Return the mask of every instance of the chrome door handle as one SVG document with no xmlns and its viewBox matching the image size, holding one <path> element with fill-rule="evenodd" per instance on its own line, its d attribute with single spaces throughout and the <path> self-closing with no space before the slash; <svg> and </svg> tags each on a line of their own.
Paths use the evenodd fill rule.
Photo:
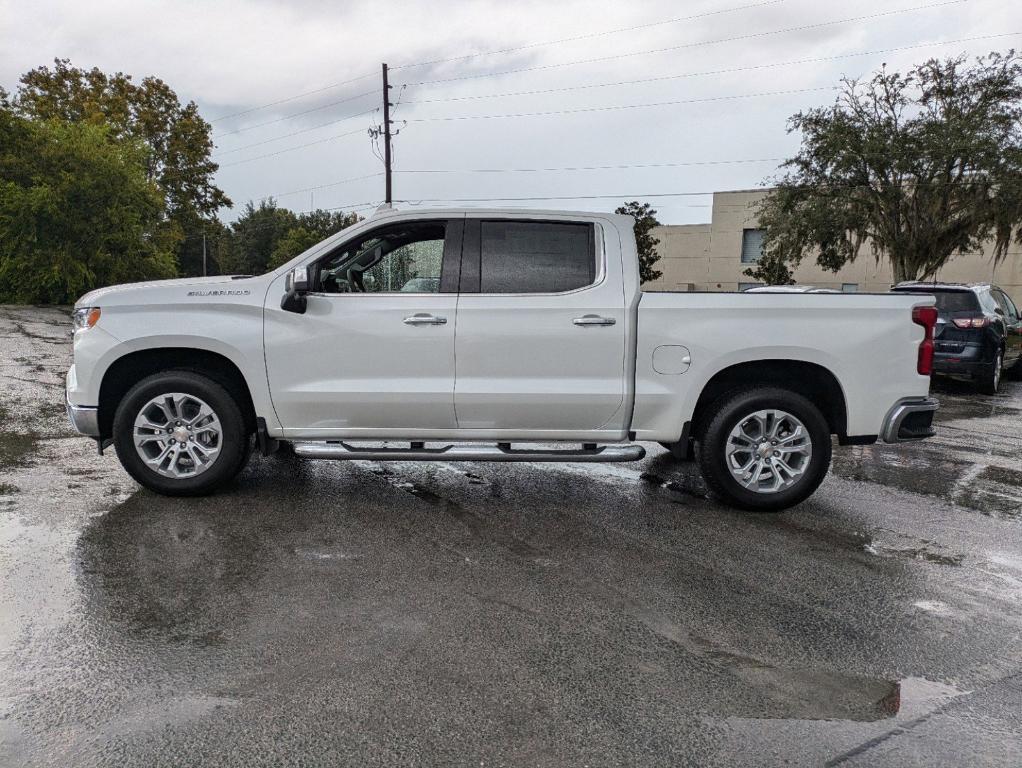
<svg viewBox="0 0 1022 768">
<path fill-rule="evenodd" d="M 616 319 L 612 317 L 605 317 L 592 314 L 588 314 L 581 317 L 574 318 L 572 322 L 578 326 L 607 326 L 616 324 Z"/>
<path fill-rule="evenodd" d="M 402 323 L 410 325 L 441 325 L 446 324 L 448 318 L 425 313 L 418 313 L 404 318 Z"/>
</svg>

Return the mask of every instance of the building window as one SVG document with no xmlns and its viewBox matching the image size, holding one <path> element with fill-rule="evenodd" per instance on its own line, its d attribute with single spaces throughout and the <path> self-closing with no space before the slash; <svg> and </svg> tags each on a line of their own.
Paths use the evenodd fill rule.
<svg viewBox="0 0 1022 768">
<path fill-rule="evenodd" d="M 846 293 L 852 293 L 858 291 L 858 283 L 842 283 L 841 290 Z"/>
<path fill-rule="evenodd" d="M 741 260 L 742 263 L 755 263 L 759 261 L 762 255 L 765 230 L 761 229 L 743 229 Z"/>
<path fill-rule="evenodd" d="M 763 283 L 755 282 L 738 282 L 738 291 L 743 292 L 749 289 L 763 286 Z"/>
</svg>

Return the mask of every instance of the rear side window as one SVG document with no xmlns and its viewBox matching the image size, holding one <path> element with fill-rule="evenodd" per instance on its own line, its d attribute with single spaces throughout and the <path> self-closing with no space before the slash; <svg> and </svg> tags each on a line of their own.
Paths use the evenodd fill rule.
<svg viewBox="0 0 1022 768">
<path fill-rule="evenodd" d="M 480 233 L 479 291 L 483 293 L 554 293 L 578 289 L 593 284 L 596 274 L 596 260 L 592 225 L 588 224 L 511 221 L 481 221 Z"/>
</svg>

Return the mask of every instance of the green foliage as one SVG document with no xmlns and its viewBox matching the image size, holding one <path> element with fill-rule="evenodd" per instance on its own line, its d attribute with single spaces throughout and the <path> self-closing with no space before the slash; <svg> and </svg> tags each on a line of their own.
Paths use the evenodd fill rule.
<svg viewBox="0 0 1022 768">
<path fill-rule="evenodd" d="M 639 260 L 640 272 L 640 282 L 645 283 L 658 279 L 663 273 L 654 267 L 660 258 L 656 248 L 660 241 L 651 234 L 651 230 L 661 224 L 656 218 L 657 211 L 651 208 L 650 204 L 631 200 L 615 210 L 615 213 L 631 215 L 635 221 L 634 231 Z"/>
<path fill-rule="evenodd" d="M 107 284 L 171 277 L 177 272 L 173 254 L 174 230 L 165 224 L 163 196 L 145 174 L 145 148 L 132 141 L 112 142 L 104 125 L 22 119 L 0 102 L 0 302 L 33 303 L 69 303 L 91 288 Z"/>
<path fill-rule="evenodd" d="M 175 92 L 160 79 L 148 76 L 136 84 L 131 77 L 119 72 L 110 76 L 97 69 L 86 70 L 72 67 L 67 59 L 56 59 L 52 68 L 40 67 L 23 74 L 14 102 L 15 109 L 24 117 L 106 127 L 110 141 L 138 143 L 145 147 L 143 166 L 148 179 L 155 183 L 164 196 L 166 214 L 179 230 L 191 237 L 200 234 L 200 270 L 202 223 L 212 227 L 217 210 L 232 204 L 223 191 L 212 182 L 218 166 L 210 157 L 213 147 L 210 125 L 199 115 L 196 103 L 181 104 Z M 195 260 L 181 252 L 186 274 L 195 274 Z"/>
<path fill-rule="evenodd" d="M 267 268 L 273 269 L 287 262 L 328 237 L 360 220 L 359 216 L 354 213 L 331 212 L 320 209 L 298 215 L 296 225 L 287 230 L 283 237 L 278 240 L 271 254 Z"/>
<path fill-rule="evenodd" d="M 801 112 L 789 120 L 789 130 L 802 132 L 800 152 L 783 165 L 788 170 L 758 208 L 760 225 L 766 229 L 763 259 L 745 274 L 768 283 L 791 282 L 791 271 L 812 252 L 821 266 L 835 271 L 856 258 L 865 243 L 876 259 L 889 258 L 896 281 L 930 278 L 955 254 L 973 251 L 993 236 L 995 259 L 1003 258 L 1013 237 L 1022 241 L 1022 66 L 1012 51 L 980 58 L 970 65 L 963 57 L 943 61 L 932 59 L 903 75 L 883 70 L 864 83 L 846 79 L 834 106 Z"/>
</svg>

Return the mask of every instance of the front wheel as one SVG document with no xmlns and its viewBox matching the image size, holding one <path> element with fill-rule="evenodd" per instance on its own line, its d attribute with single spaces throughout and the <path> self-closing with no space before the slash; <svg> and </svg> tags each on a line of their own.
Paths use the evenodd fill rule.
<svg viewBox="0 0 1022 768">
<path fill-rule="evenodd" d="M 201 375 L 187 371 L 169 371 L 147 377 L 134 386 L 123 398 L 116 411 L 113 427 L 114 444 L 121 463 L 131 476 L 142 485 L 161 494 L 176 496 L 191 496 L 209 493 L 230 480 L 241 470 L 250 453 L 251 439 L 245 428 L 244 418 L 234 398 L 219 384 Z"/>
<path fill-rule="evenodd" d="M 697 441 L 697 457 L 704 480 L 712 492 L 730 505 L 747 510 L 771 512 L 780 511 L 799 503 L 811 495 L 822 481 L 829 467 L 831 455 L 830 433 L 826 420 L 814 404 L 801 395 L 777 387 L 755 387 L 728 393 L 712 406 L 714 412 Z"/>
</svg>

